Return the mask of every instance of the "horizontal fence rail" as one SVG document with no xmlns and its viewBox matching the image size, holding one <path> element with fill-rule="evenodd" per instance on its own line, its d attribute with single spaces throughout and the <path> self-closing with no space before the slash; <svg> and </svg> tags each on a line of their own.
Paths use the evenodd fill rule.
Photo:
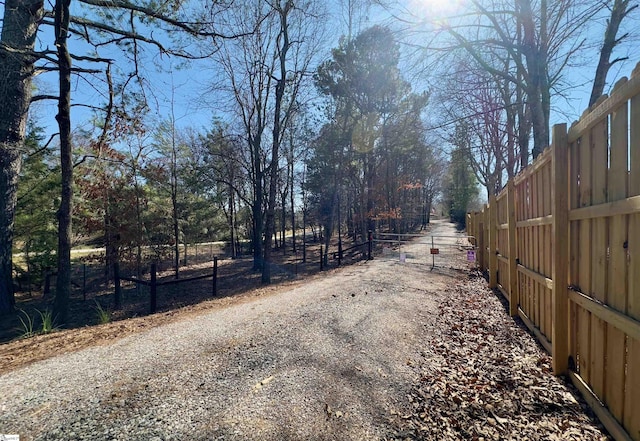
<svg viewBox="0 0 640 441">
<path fill-rule="evenodd" d="M 552 145 L 516 177 L 480 211 L 467 214 L 468 233 L 477 237 L 479 253 L 478 266 L 488 274 L 490 288 L 497 288 L 508 301 L 511 315 L 520 317 L 552 355 L 554 373 L 568 375 L 615 439 L 640 441 L 640 62 L 629 80 L 625 78 L 617 83 L 611 96 L 603 98 L 567 131 L 566 125 L 554 125 Z"/>
<path fill-rule="evenodd" d="M 149 286 L 150 290 L 149 309 L 150 313 L 156 312 L 157 308 L 157 288 L 160 286 L 180 284 L 204 279 L 208 278 L 212 278 L 212 297 L 217 296 L 217 284 L 218 262 L 218 257 L 214 255 L 212 273 L 185 278 L 162 280 L 157 280 L 157 268 L 156 263 L 152 263 L 150 269 L 150 279 L 148 280 L 132 277 L 124 277 L 120 275 L 119 264 L 114 264 L 115 303 L 117 307 L 121 302 L 121 281 L 126 281 L 134 283 L 138 285 Z"/>
</svg>

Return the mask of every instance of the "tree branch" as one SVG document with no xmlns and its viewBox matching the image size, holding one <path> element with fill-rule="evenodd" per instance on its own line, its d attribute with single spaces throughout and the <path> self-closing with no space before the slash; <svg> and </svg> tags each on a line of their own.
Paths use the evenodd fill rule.
<svg viewBox="0 0 640 441">
<path fill-rule="evenodd" d="M 52 95 L 34 95 L 36 96 L 32 96 L 30 101 L 31 103 L 44 100 L 58 100 L 59 98 L 58 96 Z"/>
<path fill-rule="evenodd" d="M 167 49 L 162 44 L 155 40 L 146 37 L 138 33 L 121 30 L 108 25 L 83 18 L 77 17 L 71 17 L 71 22 L 78 25 L 104 31 L 130 39 L 143 41 L 152 45 L 154 45 L 163 53 L 168 53 Z M 81 35 L 89 35 L 87 34 L 83 34 L 78 31 Z"/>
<path fill-rule="evenodd" d="M 231 39 L 249 35 L 252 33 L 246 33 L 229 36 L 215 32 L 209 32 L 190 25 L 189 23 L 180 21 L 160 13 L 156 10 L 135 4 L 125 0 L 78 0 L 82 3 L 93 6 L 104 7 L 109 7 L 138 12 L 162 21 L 195 36 L 220 38 L 223 39 Z M 196 23 L 200 27 L 208 23 Z"/>
</svg>

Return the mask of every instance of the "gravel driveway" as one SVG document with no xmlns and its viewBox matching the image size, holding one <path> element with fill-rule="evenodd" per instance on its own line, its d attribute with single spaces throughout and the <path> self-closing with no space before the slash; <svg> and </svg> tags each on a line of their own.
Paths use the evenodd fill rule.
<svg viewBox="0 0 640 441">
<path fill-rule="evenodd" d="M 19 433 L 22 440 L 210 440 L 342 440 L 393 439 L 406 415 L 413 407 L 408 398 L 425 364 L 426 348 L 439 324 L 439 308 L 451 286 L 467 276 L 465 272 L 447 268 L 431 272 L 427 264 L 409 264 L 390 259 L 378 259 L 333 271 L 302 285 L 281 290 L 123 338 L 112 343 L 46 360 L 0 375 L 0 433 Z M 454 232 L 451 224 L 443 223 L 436 227 L 441 234 Z M 424 245 L 416 245 L 415 252 L 424 252 Z"/>
</svg>

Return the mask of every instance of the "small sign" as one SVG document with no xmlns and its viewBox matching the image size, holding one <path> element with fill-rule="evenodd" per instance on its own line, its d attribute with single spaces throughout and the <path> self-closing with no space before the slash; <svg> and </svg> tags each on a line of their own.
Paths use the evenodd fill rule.
<svg viewBox="0 0 640 441">
<path fill-rule="evenodd" d="M 476 251 L 474 250 L 467 250 L 467 261 L 471 262 L 475 262 L 476 260 Z"/>
<path fill-rule="evenodd" d="M 404 263 L 405 261 L 406 263 L 406 254 L 404 253 L 400 253 L 400 262 Z"/>
<path fill-rule="evenodd" d="M 439 254 L 439 248 L 431 248 L 430 250 L 430 254 L 435 255 L 435 254 Z"/>
</svg>

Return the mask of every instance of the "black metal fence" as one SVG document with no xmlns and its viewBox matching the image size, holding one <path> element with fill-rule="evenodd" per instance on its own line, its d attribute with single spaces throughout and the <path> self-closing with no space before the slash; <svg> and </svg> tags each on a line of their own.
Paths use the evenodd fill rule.
<svg viewBox="0 0 640 441">
<path fill-rule="evenodd" d="M 211 274 L 206 274 L 197 276 L 158 281 L 157 276 L 157 267 L 156 263 L 152 263 L 150 269 L 150 279 L 148 280 L 132 277 L 124 277 L 120 275 L 119 264 L 114 264 L 114 269 L 115 299 L 114 304 L 116 309 L 120 308 L 122 304 L 122 292 L 121 281 L 128 281 L 139 285 L 148 286 L 150 294 L 149 297 L 149 312 L 154 313 L 157 309 L 157 291 L 159 286 L 172 285 L 176 285 L 212 277 L 212 297 L 217 296 L 217 285 L 218 257 L 214 255 L 213 262 L 213 269 Z"/>
</svg>

